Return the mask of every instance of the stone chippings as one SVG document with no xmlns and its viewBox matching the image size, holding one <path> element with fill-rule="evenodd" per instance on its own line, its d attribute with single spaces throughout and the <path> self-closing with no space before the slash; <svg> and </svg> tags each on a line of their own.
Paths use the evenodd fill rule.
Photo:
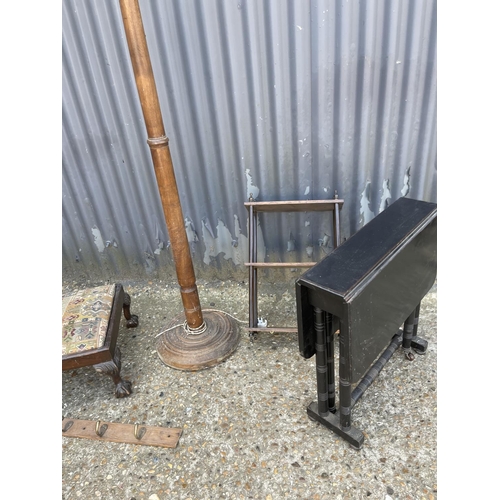
<svg viewBox="0 0 500 500">
<path fill-rule="evenodd" d="M 132 300 L 131 312 L 140 315 L 139 328 L 127 330 L 122 322 L 118 344 L 122 352 L 122 375 L 133 382 L 133 393 L 129 398 L 115 399 L 111 378 L 96 373 L 92 367 L 62 373 L 62 417 L 183 428 L 177 448 L 172 449 L 62 437 L 62 499 L 95 498 L 124 500 L 205 499 L 365 499 L 437 499 L 437 289 L 436 284 L 422 302 L 419 334 L 430 342 L 427 354 L 409 363 L 398 350 L 353 410 L 353 425 L 365 432 L 365 442 L 361 450 L 355 450 L 329 430 L 307 418 L 306 407 L 317 398 L 314 357 L 307 361 L 299 355 L 296 333 L 262 333 L 252 342 L 243 327 L 237 351 L 223 363 L 200 372 L 183 372 L 165 366 L 156 353 L 156 336 L 165 329 L 170 319 L 182 311 L 177 282 L 123 282 Z M 246 326 L 248 318 L 248 288 L 245 282 L 226 281 L 198 282 L 202 308 L 221 310 L 241 320 L 240 326 Z M 296 324 L 293 283 L 262 284 L 259 289 L 259 310 L 273 326 L 292 326 Z M 63 284 L 63 292 L 78 288 L 78 283 Z"/>
</svg>

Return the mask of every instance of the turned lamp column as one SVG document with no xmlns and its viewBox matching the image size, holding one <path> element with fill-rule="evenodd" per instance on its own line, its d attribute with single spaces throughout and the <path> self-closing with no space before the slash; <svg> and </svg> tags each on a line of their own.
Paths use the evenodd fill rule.
<svg viewBox="0 0 500 500">
<path fill-rule="evenodd" d="M 120 0 L 120 4 L 126 36 L 137 87 L 145 121 L 148 137 L 147 142 L 150 148 L 163 209 L 169 234 L 184 311 L 188 328 L 195 329 L 202 327 L 204 323 L 188 241 L 169 146 L 169 141 L 166 136 L 162 117 L 151 63 L 142 21 L 138 0 Z"/>
</svg>

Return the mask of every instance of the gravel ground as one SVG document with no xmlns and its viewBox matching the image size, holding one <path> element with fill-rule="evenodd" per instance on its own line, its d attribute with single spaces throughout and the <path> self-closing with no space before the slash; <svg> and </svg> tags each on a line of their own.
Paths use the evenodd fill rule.
<svg viewBox="0 0 500 500">
<path fill-rule="evenodd" d="M 437 284 L 422 301 L 419 334 L 430 342 L 427 353 L 409 363 L 399 349 L 353 410 L 353 425 L 365 433 L 365 441 L 361 450 L 356 450 L 323 426 L 308 419 L 305 408 L 316 398 L 315 358 L 306 360 L 299 355 L 296 333 L 260 333 L 253 342 L 242 327 L 237 351 L 223 363 L 203 371 L 187 372 L 172 369 L 163 364 L 156 351 L 157 336 L 175 316 L 182 312 L 179 290 L 175 282 L 121 281 L 132 298 L 131 311 L 139 316 L 139 327 L 127 330 L 122 322 L 118 344 L 122 353 L 122 375 L 133 383 L 133 393 L 129 398 L 115 399 L 112 379 L 87 368 L 62 373 L 62 417 L 183 428 L 177 448 L 172 449 L 62 437 L 62 498 L 67 500 L 100 498 L 110 500 L 220 499 L 248 499 L 433 499 L 437 497 Z M 221 310 L 237 318 L 244 327 L 248 318 L 248 287 L 245 281 L 197 281 L 202 307 Z M 273 327 L 296 325 L 293 281 L 277 284 L 261 283 L 259 290 L 259 312 Z M 63 293 L 79 288 L 77 282 L 63 284 Z"/>
</svg>

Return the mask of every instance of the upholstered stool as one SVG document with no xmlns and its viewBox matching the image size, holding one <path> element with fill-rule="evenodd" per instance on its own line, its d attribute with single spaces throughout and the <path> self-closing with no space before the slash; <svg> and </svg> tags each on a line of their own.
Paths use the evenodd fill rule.
<svg viewBox="0 0 500 500">
<path fill-rule="evenodd" d="M 124 290 L 121 284 L 112 284 L 79 291 L 70 296 L 63 297 L 62 304 L 62 371 L 89 366 L 93 366 L 97 372 L 111 376 L 116 386 L 115 392 L 116 398 L 127 397 L 132 393 L 132 383 L 120 377 L 121 363 L 121 354 L 117 344 L 122 309 L 127 328 L 133 328 L 138 326 L 138 316 L 130 314 L 130 297 Z"/>
</svg>

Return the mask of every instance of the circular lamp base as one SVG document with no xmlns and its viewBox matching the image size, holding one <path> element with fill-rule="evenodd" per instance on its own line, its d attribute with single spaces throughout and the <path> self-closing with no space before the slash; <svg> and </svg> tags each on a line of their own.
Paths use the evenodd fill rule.
<svg viewBox="0 0 500 500">
<path fill-rule="evenodd" d="M 205 332 L 198 334 L 187 332 L 183 325 L 185 318 L 184 314 L 180 315 L 173 319 L 167 327 L 167 331 L 157 338 L 157 353 L 164 364 L 172 368 L 185 371 L 199 371 L 217 365 L 226 359 L 236 350 L 240 337 L 238 325 L 232 318 L 221 311 L 203 311 L 203 316 L 206 326 Z"/>
</svg>

